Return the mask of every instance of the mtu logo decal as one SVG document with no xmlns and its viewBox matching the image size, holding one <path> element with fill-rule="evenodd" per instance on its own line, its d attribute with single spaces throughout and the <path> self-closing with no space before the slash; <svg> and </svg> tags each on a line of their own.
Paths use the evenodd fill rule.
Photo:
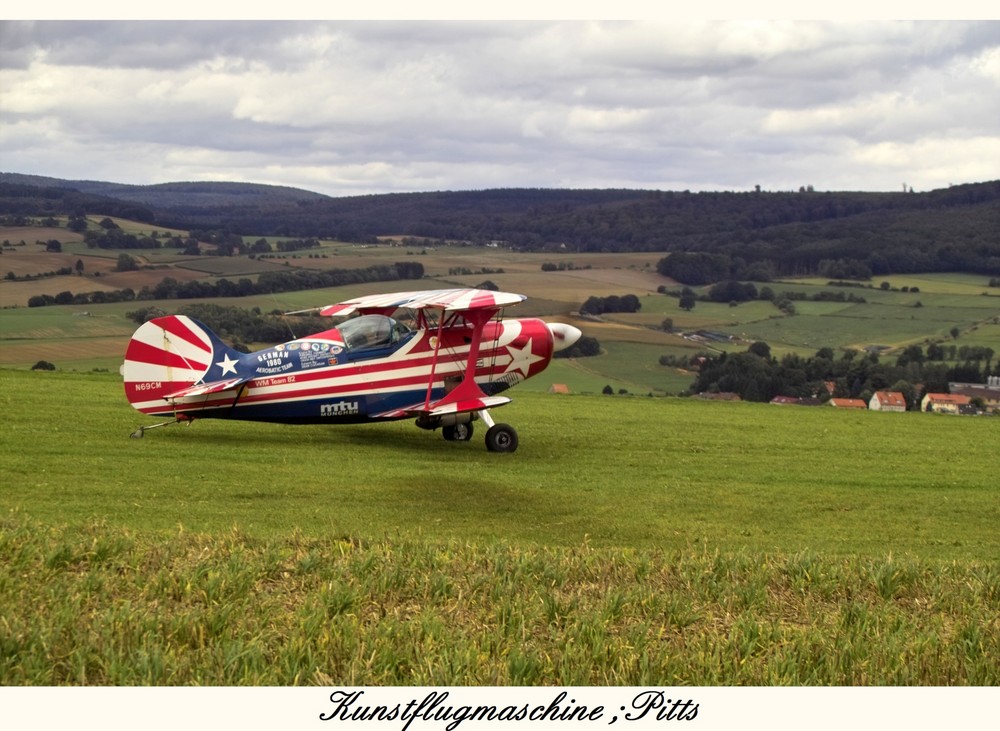
<svg viewBox="0 0 1000 731">
<path fill-rule="evenodd" d="M 351 402 L 344 401 L 331 404 L 320 404 L 320 415 L 323 417 L 335 417 L 352 415 L 356 415 L 360 413 L 359 403 L 355 401 Z"/>
</svg>

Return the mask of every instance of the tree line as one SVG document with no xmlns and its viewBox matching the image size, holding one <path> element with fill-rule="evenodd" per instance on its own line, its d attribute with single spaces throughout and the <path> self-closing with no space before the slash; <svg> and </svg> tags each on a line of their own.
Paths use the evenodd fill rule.
<svg viewBox="0 0 1000 731">
<path fill-rule="evenodd" d="M 183 299 L 203 299 L 223 297 L 237 297 L 342 286 L 370 282 L 393 281 L 408 279 L 421 279 L 424 275 L 423 265 L 418 262 L 401 262 L 394 264 L 375 265 L 359 269 L 300 270 L 262 272 L 255 282 L 246 277 L 234 282 L 225 278 L 214 281 L 198 281 L 180 282 L 172 277 L 166 277 L 154 286 L 143 286 L 137 294 L 132 288 L 110 291 L 87 292 L 74 294 L 68 291 L 54 295 L 35 295 L 28 299 L 28 307 L 35 307 L 59 304 L 94 304 L 138 300 Z"/>
<path fill-rule="evenodd" d="M 691 393 L 714 392 L 731 392 L 748 401 L 767 402 L 779 395 L 803 398 L 858 398 L 868 401 L 876 390 L 891 390 L 903 393 L 909 409 L 919 409 L 920 398 L 928 392 L 948 392 L 948 382 L 985 383 L 989 376 L 1000 375 L 1000 365 L 993 366 L 994 351 L 989 348 L 970 348 L 959 353 L 967 358 L 955 364 L 944 363 L 943 356 L 956 353 L 952 346 L 929 346 L 926 352 L 920 345 L 909 346 L 891 363 L 882 363 L 878 354 L 847 350 L 838 359 L 831 348 L 822 348 L 811 358 L 788 353 L 780 359 L 772 358 L 768 344 L 757 341 L 744 352 L 703 356 Z M 834 390 L 830 395 L 826 382 L 833 382 Z"/>
<path fill-rule="evenodd" d="M 582 335 L 573 346 L 553 352 L 553 358 L 574 358 L 591 357 L 600 355 L 601 351 L 601 347 L 597 339 L 591 336 Z"/>
<path fill-rule="evenodd" d="M 1000 247 L 997 257 L 989 257 L 974 251 L 959 255 L 953 249 L 943 249 L 934 254 L 909 253 L 905 256 L 895 257 L 892 265 L 879 253 L 873 252 L 860 259 L 841 258 L 837 259 L 818 259 L 813 264 L 797 265 L 790 260 L 783 263 L 766 259 L 748 262 L 744 257 L 718 253 L 698 252 L 676 252 L 657 261 L 657 272 L 685 285 L 698 286 L 720 281 L 744 279 L 765 282 L 788 275 L 808 274 L 835 280 L 865 281 L 877 276 L 893 273 L 910 273 L 940 271 L 962 271 L 987 274 L 1000 265 Z"/>
<path fill-rule="evenodd" d="M 187 237 L 175 236 L 161 236 L 157 231 L 148 236 L 140 236 L 124 232 L 114 221 L 106 217 L 98 223 L 99 229 L 87 229 L 86 217 L 70 216 L 67 226 L 70 230 L 82 231 L 87 248 L 118 249 L 142 249 L 179 248 L 185 255 L 198 256 L 206 253 L 218 256 L 257 255 L 275 252 L 289 253 L 321 247 L 320 239 L 312 238 L 280 240 L 271 245 L 264 237 L 247 246 L 242 236 L 226 230 L 210 229 L 191 229 Z M 202 249 L 198 244 L 207 244 L 212 248 Z"/>
<path fill-rule="evenodd" d="M 145 209 L 130 217 L 186 230 L 223 230 L 239 235 L 333 238 L 366 243 L 385 235 L 503 245 L 534 251 L 587 252 L 641 251 L 715 255 L 716 275 L 708 280 L 692 266 L 675 278 L 686 285 L 733 279 L 768 281 L 757 272 L 774 276 L 815 275 L 858 280 L 893 273 L 960 271 L 1000 277 L 1000 179 L 920 193 L 819 192 L 806 185 L 798 191 L 764 191 L 693 193 L 688 191 L 511 189 L 378 195 L 343 198 L 293 197 L 283 188 L 270 196 L 259 186 L 240 204 L 240 195 L 190 194 L 188 205 L 157 209 L 157 190 L 143 190 Z M 83 205 L 91 212 L 116 208 L 114 215 L 126 215 L 122 208 L 133 203 L 97 198 L 61 188 L 47 188 L 0 184 L 0 213 L 46 215 L 77 213 Z"/>
<path fill-rule="evenodd" d="M 619 295 L 611 295 L 606 297 L 590 296 L 580 307 L 580 312 L 595 315 L 600 315 L 606 313 L 635 313 L 641 309 L 641 302 L 637 296 L 633 294 Z"/>
<path fill-rule="evenodd" d="M 796 313 L 794 301 L 810 301 L 849 302 L 861 305 L 868 300 L 853 291 L 821 291 L 810 294 L 789 290 L 778 292 L 766 284 L 759 289 L 751 282 L 742 282 L 734 280 L 726 280 L 715 284 L 708 289 L 705 294 L 699 295 L 687 285 L 678 290 L 662 285 L 656 290 L 661 294 L 678 298 L 680 307 L 688 311 L 694 308 L 698 301 L 735 304 L 753 300 L 769 301 L 788 316 Z M 831 281 L 826 284 L 833 287 L 858 288 L 857 282 Z M 919 292 L 919 287 L 905 287 L 900 291 Z"/>
</svg>

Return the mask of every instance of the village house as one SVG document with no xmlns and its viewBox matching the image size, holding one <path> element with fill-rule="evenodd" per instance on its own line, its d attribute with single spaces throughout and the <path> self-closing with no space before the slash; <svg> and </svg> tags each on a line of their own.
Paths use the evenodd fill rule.
<svg viewBox="0 0 1000 731">
<path fill-rule="evenodd" d="M 949 383 L 949 393 L 967 396 L 971 399 L 981 399 L 985 411 L 1000 411 L 1000 376 L 990 376 L 986 384 L 956 383 Z"/>
<path fill-rule="evenodd" d="M 867 409 L 868 407 L 866 403 L 863 399 L 845 398 L 831 398 L 828 403 L 835 408 L 856 409 Z"/>
<path fill-rule="evenodd" d="M 869 409 L 878 411 L 901 412 L 905 412 L 907 407 L 905 398 L 901 392 L 887 391 L 876 391 L 871 398 L 869 402 Z"/>
<path fill-rule="evenodd" d="M 927 412 L 958 414 L 971 404 L 971 397 L 960 394 L 928 393 L 923 398 L 921 402 L 921 410 Z"/>
</svg>

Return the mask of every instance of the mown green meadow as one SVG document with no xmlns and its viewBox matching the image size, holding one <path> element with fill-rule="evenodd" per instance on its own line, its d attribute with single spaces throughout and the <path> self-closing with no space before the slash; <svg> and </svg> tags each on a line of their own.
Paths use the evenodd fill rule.
<svg viewBox="0 0 1000 731">
<path fill-rule="evenodd" d="M 951 684 L 1000 684 L 1000 531 L 996 419 L 859 412 L 632 396 L 564 396 L 513 390 L 514 402 L 493 415 L 518 427 L 522 444 L 515 454 L 490 454 L 477 434 L 470 443 L 449 443 L 404 421 L 385 425 L 299 427 L 206 420 L 127 438 L 144 419 L 126 404 L 117 375 L 1 370 L 0 375 L 0 565 L 0 685 L 250 684 L 666 684 Z"/>
</svg>

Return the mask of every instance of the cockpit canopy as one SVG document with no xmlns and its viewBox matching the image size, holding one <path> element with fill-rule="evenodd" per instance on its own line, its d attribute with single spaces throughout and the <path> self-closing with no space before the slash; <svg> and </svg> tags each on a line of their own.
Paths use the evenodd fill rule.
<svg viewBox="0 0 1000 731">
<path fill-rule="evenodd" d="M 406 325 L 384 315 L 372 314 L 366 314 L 347 320 L 340 324 L 337 329 L 341 335 L 347 348 L 352 350 L 365 348 L 389 346 L 397 342 L 411 331 Z"/>
</svg>

